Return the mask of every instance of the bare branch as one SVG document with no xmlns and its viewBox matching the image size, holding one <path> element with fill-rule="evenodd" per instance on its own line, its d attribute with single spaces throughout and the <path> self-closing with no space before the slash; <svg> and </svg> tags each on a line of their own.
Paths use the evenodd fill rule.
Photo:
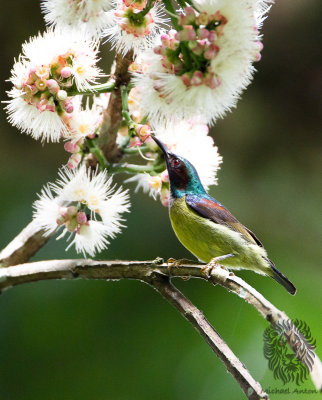
<svg viewBox="0 0 322 400">
<path fill-rule="evenodd" d="M 28 261 L 40 248 L 46 244 L 50 236 L 44 236 L 44 231 L 42 230 L 32 221 L 0 252 L 0 267 L 6 267 L 23 263 Z"/>
<path fill-rule="evenodd" d="M 230 291 L 236 294 L 257 309 L 262 316 L 274 327 L 279 322 L 289 319 L 286 314 L 278 309 L 253 288 L 240 278 L 220 266 L 216 267 L 211 270 L 209 275 L 204 275 L 204 265 L 190 265 L 186 264 L 179 267 L 170 267 L 161 260 L 151 261 L 104 261 L 82 260 L 56 260 L 44 261 L 26 264 L 0 269 L 0 291 L 13 286 L 29 282 L 52 279 L 72 279 L 76 278 L 91 279 L 117 280 L 122 279 L 136 279 L 148 282 L 154 274 L 159 274 L 170 277 L 187 277 L 202 278 L 214 284 L 219 284 Z M 320 360 L 315 353 L 313 367 L 308 366 L 313 383 L 319 391 L 322 387 L 322 365 Z M 296 353 L 297 350 L 295 342 L 291 340 L 290 336 L 285 336 L 292 350 Z"/>
<path fill-rule="evenodd" d="M 222 361 L 226 367 L 228 372 L 230 372 L 245 393 L 248 398 L 252 400 L 264 399 L 268 400 L 268 396 L 263 390 L 260 384 L 256 382 L 244 365 L 235 355 L 221 337 L 207 320 L 201 311 L 197 308 L 176 288 L 171 284 L 168 277 L 158 273 L 152 275 L 147 282 L 152 286 L 180 312 L 192 325 L 199 333 L 208 344 L 214 352 Z"/>
<path fill-rule="evenodd" d="M 109 162 L 114 163 L 119 161 L 122 155 L 116 143 L 117 133 L 122 121 L 122 106 L 121 93 L 119 87 L 121 85 L 127 85 L 130 80 L 130 75 L 128 68 L 133 59 L 133 51 L 129 51 L 124 57 L 121 53 L 116 53 L 115 62 L 115 68 L 112 74 L 111 79 L 115 81 L 116 85 L 116 89 L 111 94 L 108 106 L 105 112 L 104 119 L 99 138 L 99 145 L 104 155 Z"/>
</svg>

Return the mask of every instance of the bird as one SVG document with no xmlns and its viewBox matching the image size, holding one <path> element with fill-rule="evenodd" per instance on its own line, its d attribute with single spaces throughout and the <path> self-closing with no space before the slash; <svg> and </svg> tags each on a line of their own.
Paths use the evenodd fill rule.
<svg viewBox="0 0 322 400">
<path fill-rule="evenodd" d="M 194 166 L 186 159 L 169 151 L 165 144 L 155 137 L 150 135 L 161 150 L 164 156 L 169 177 L 170 189 L 169 214 L 172 227 L 178 239 L 197 259 L 207 264 L 212 261 L 230 269 L 243 269 L 252 270 L 257 273 L 271 277 L 285 288 L 292 295 L 296 294 L 296 289 L 292 282 L 277 269 L 275 265 L 268 257 L 263 245 L 253 232 L 243 225 L 219 202 L 208 194 L 204 187 Z"/>
</svg>

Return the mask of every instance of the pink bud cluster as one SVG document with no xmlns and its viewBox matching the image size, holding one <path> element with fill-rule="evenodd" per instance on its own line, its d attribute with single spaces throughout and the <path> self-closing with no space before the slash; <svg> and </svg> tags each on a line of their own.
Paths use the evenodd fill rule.
<svg viewBox="0 0 322 400">
<path fill-rule="evenodd" d="M 35 106 L 41 112 L 47 111 L 60 113 L 65 112 L 69 114 L 73 112 L 74 106 L 73 108 L 72 99 L 68 95 L 66 89 L 72 86 L 72 68 L 67 65 L 67 58 L 59 57 L 51 65 L 43 65 L 35 67 L 31 66 L 25 77 L 16 88 L 22 90 L 24 99 L 27 103 Z"/>
<path fill-rule="evenodd" d="M 83 140 L 79 140 L 78 142 L 74 143 L 73 141 L 69 141 L 64 144 L 64 148 L 66 152 L 72 153 L 67 163 L 67 167 L 70 169 L 74 169 L 78 166 L 81 161 L 82 157 L 81 147 Z"/>
<path fill-rule="evenodd" d="M 171 30 L 165 35 L 161 35 L 161 45 L 154 48 L 154 53 L 162 56 L 161 63 L 166 72 L 180 76 L 181 80 L 187 87 L 205 85 L 212 89 L 214 89 L 220 85 L 220 81 L 212 69 L 211 62 L 216 56 L 220 50 L 216 42 L 219 36 L 223 34 L 224 27 L 228 20 L 218 11 L 212 15 L 205 12 L 199 14 L 191 7 L 187 7 L 182 14 L 180 14 L 179 22 L 182 27 L 180 31 Z M 163 88 L 154 87 L 158 92 Z M 188 63 L 186 57 L 190 59 L 190 66 Z"/>
<path fill-rule="evenodd" d="M 151 129 L 150 125 L 144 124 L 146 125 L 138 124 L 135 126 L 136 136 L 132 137 L 130 140 L 130 147 L 136 147 L 140 146 L 144 143 L 148 143 L 151 138 L 150 139 L 151 133 Z"/>
<path fill-rule="evenodd" d="M 65 225 L 67 230 L 70 232 L 74 232 L 79 233 L 83 225 L 89 225 L 89 222 L 85 212 L 81 211 L 80 212 L 76 206 L 70 206 L 68 207 L 60 207 L 59 210 L 59 215 L 56 221 L 57 225 L 62 226 L 60 225 Z"/>
<path fill-rule="evenodd" d="M 145 15 L 141 17 L 140 12 L 144 7 L 146 3 L 146 0 L 141 2 L 137 1 L 132 2 L 128 0 L 124 0 L 122 7 L 114 12 L 115 16 L 118 17 L 118 24 L 122 30 L 126 32 L 127 34 L 131 34 L 136 37 L 143 37 L 151 33 L 151 25 L 155 22 L 150 11 Z"/>
</svg>

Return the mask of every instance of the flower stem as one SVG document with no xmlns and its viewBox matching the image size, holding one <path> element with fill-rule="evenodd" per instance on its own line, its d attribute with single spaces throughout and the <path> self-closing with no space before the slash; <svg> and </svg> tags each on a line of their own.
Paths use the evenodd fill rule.
<svg viewBox="0 0 322 400">
<path fill-rule="evenodd" d="M 170 17 L 173 25 L 176 30 L 182 30 L 182 27 L 180 27 L 177 20 L 178 20 L 178 17 L 174 8 L 171 0 L 163 0 L 164 6 Z"/>
<path fill-rule="evenodd" d="M 136 133 L 136 124 L 132 119 L 129 112 L 128 103 L 128 90 L 127 86 L 122 85 L 120 88 L 121 92 L 122 106 L 122 114 L 128 126 L 130 136 L 134 136 Z"/>
<path fill-rule="evenodd" d="M 113 164 L 108 168 L 109 172 L 114 173 L 126 173 L 131 174 L 144 173 L 148 173 L 151 175 L 156 175 L 161 172 L 165 169 L 165 167 L 164 163 L 158 164 L 140 165 L 124 163 L 120 164 Z"/>
<path fill-rule="evenodd" d="M 151 151 L 148 146 L 147 146 L 141 145 L 143 146 L 135 147 L 127 147 L 123 149 L 123 153 L 126 154 L 132 155 L 133 154 L 139 154 L 139 152 L 143 153 L 143 154 L 148 152 Z"/>
<path fill-rule="evenodd" d="M 148 0 L 146 5 L 144 9 L 136 15 L 139 16 L 141 18 L 143 18 L 150 10 L 152 8 L 153 0 Z"/>
<path fill-rule="evenodd" d="M 72 90 L 68 91 L 68 96 L 83 95 L 92 95 L 98 93 L 104 93 L 111 92 L 115 89 L 116 85 L 115 81 L 109 81 L 105 83 L 97 85 L 91 86 L 90 89 L 82 90 L 76 90 L 70 89 Z"/>
<path fill-rule="evenodd" d="M 93 139 L 87 139 L 87 143 L 89 148 L 89 150 L 96 158 L 99 163 L 100 167 L 103 169 L 107 168 L 108 170 L 110 165 L 109 163 L 106 159 L 100 148 L 97 145 L 95 140 Z"/>
</svg>

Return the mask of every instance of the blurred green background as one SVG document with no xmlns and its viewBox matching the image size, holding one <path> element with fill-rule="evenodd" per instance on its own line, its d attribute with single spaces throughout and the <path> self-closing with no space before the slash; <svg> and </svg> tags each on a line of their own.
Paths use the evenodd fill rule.
<svg viewBox="0 0 322 400">
<path fill-rule="evenodd" d="M 211 193 L 231 210 L 236 216 L 259 236 L 278 268 L 292 280 L 298 289 L 297 295 L 292 297 L 272 280 L 247 271 L 237 273 L 291 317 L 306 321 L 317 341 L 317 353 L 322 357 L 321 302 L 321 110 L 322 68 L 320 51 L 322 39 L 321 22 L 322 0 L 280 0 L 273 6 L 264 25 L 264 52 L 253 82 L 234 111 L 216 124 L 212 132 L 224 160 L 219 176 L 219 186 L 211 189 Z M 133 281 L 108 282 L 98 281 L 53 281 L 35 283 L 13 288 L 0 297 L 0 400 L 75 399 L 115 400 L 176 399 L 197 400 L 220 399 L 244 399 L 244 395 L 222 364 L 188 323 L 152 289 L 142 283 Z M 31 219 L 31 205 L 43 184 L 56 178 L 56 170 L 68 159 L 61 144 L 41 144 L 22 134 L 7 123 L 5 113 L 1 110 L 1 169 L 0 246 L 5 246 Z M 192 279 L 186 282 L 178 280 L 174 283 L 197 305 L 265 389 L 283 388 L 282 382 L 274 380 L 263 353 L 263 332 L 268 325 L 254 309 L 220 287 L 212 287 L 204 282 Z M 127 220 L 127 228 L 100 258 L 105 259 L 153 259 L 157 256 L 181 258 L 190 256 L 176 239 L 171 229 L 166 209 L 149 197 L 132 192 L 132 211 Z M 20 54 L 22 42 L 45 28 L 37 0 L 4 3 L 1 12 L 1 97 L 11 86 L 3 81 L 9 77 L 14 58 Z M 34 260 L 77 257 L 72 251 L 65 253 L 63 242 L 52 241 L 35 256 Z M 284 395 L 272 394 L 271 399 L 316 399 L 318 394 Z M 108 46 L 102 46 L 103 62 L 107 63 Z M 301 388 L 314 389 L 309 379 Z M 297 386 L 289 384 L 291 391 Z"/>
</svg>

